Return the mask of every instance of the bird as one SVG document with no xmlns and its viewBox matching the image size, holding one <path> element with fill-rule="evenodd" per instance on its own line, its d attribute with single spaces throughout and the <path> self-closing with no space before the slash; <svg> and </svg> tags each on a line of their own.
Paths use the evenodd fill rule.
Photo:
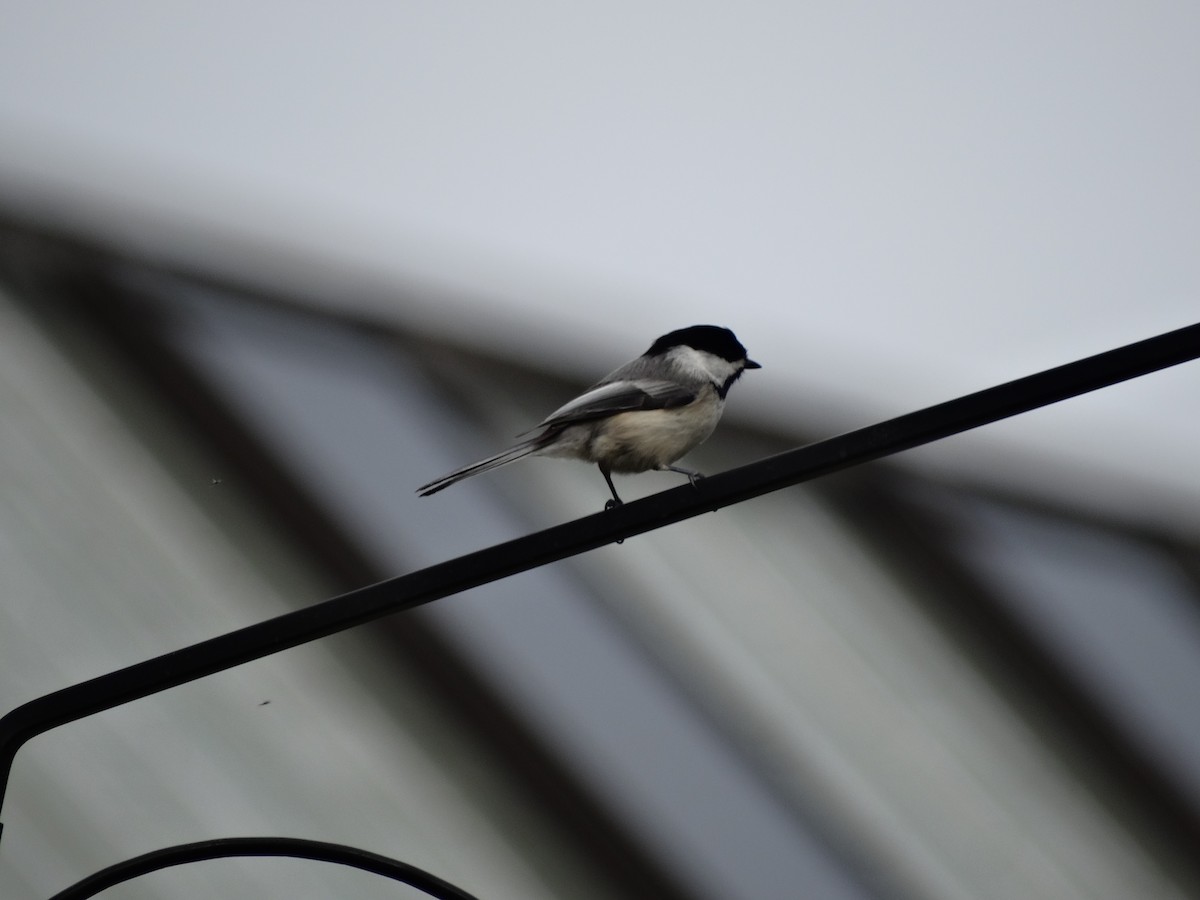
<svg viewBox="0 0 1200 900">
<path fill-rule="evenodd" d="M 747 351 L 730 329 L 713 325 L 695 325 L 663 334 L 640 356 L 623 365 L 556 410 L 524 434 L 529 437 L 499 453 L 454 470 L 416 489 L 420 496 L 430 496 L 462 480 L 532 456 L 571 458 L 597 465 L 612 495 L 605 510 L 623 505 L 611 478 L 613 473 L 631 474 L 654 470 L 670 471 L 687 476 L 693 485 L 702 474 L 674 463 L 710 436 L 721 417 L 729 389 L 746 370 L 762 368 L 760 364 L 748 358 Z"/>
</svg>

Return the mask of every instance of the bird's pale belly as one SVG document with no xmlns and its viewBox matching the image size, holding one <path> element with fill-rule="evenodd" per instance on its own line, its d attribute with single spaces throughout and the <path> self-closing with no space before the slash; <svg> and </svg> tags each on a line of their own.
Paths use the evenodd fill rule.
<svg viewBox="0 0 1200 900">
<path fill-rule="evenodd" d="M 585 450 L 588 461 L 607 464 L 613 472 L 632 473 L 655 469 L 673 463 L 708 437 L 714 429 L 720 416 L 720 404 L 714 403 L 699 416 L 694 408 L 686 412 L 677 409 L 638 411 L 619 414 L 605 421 Z"/>
</svg>

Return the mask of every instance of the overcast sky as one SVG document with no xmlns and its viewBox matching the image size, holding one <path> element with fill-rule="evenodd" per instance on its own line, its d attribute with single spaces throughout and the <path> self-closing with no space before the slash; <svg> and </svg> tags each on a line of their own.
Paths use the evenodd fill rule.
<svg viewBox="0 0 1200 900">
<path fill-rule="evenodd" d="M 462 305 L 445 299 L 436 321 L 459 335 L 480 315 L 521 321 L 536 312 L 615 365 L 665 330 L 701 321 L 729 324 L 765 366 L 758 391 L 739 385 L 748 409 L 810 394 L 870 414 L 895 414 L 1200 320 L 1200 3 L 962 3 L 592 4 L 315 3 L 112 0 L 103 3 L 5 3 L 0 41 L 0 189 L 7 196 L 111 209 L 111 223 L 139 211 L 383 274 L 464 291 Z M 993 435 L 1104 467 L 1139 471 L 1200 497 L 1200 363 L 1000 427 Z M 512 341 L 514 334 L 489 327 L 478 340 Z"/>
</svg>

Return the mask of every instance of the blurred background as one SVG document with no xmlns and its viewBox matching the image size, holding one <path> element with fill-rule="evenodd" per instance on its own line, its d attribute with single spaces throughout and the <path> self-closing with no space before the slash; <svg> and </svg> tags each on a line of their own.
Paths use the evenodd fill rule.
<svg viewBox="0 0 1200 900">
<path fill-rule="evenodd" d="M 731 326 L 763 367 L 736 385 L 717 435 L 685 461 L 713 472 L 1200 320 L 1200 8 L 1193 4 L 624 4 L 165 3 L 115 0 L 104 4 L 4 4 L 0 66 L 0 712 L 85 678 L 603 507 L 607 489 L 593 467 L 533 460 L 421 500 L 417 485 L 492 452 L 664 332 L 698 322 Z M 165 845 L 232 835 L 288 835 L 355 845 L 421 866 L 488 900 L 524 898 L 1176 898 L 1200 896 L 1200 415 L 1200 367 L 1185 365 L 491 585 L 112 710 L 35 738 L 18 756 L 1 819 L 0 895 L 42 898 L 109 864 Z M 379 879 L 314 863 L 233 860 L 159 873 L 108 893 L 121 898 L 416 896 Z M 618 479 L 626 500 L 678 484 L 677 475 Z"/>
</svg>

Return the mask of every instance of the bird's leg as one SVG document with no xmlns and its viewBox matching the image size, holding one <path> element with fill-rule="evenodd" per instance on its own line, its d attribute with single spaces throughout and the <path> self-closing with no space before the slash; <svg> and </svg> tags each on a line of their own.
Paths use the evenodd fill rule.
<svg viewBox="0 0 1200 900">
<path fill-rule="evenodd" d="M 661 470 L 670 471 L 687 476 L 691 485 L 695 487 L 697 481 L 705 477 L 703 474 L 697 471 L 673 465 L 660 466 Z"/>
<path fill-rule="evenodd" d="M 599 468 L 612 494 L 613 499 L 606 502 L 605 506 L 605 510 L 613 509 L 624 504 L 618 495 L 612 480 L 609 469 L 605 466 L 601 464 Z"/>
</svg>

